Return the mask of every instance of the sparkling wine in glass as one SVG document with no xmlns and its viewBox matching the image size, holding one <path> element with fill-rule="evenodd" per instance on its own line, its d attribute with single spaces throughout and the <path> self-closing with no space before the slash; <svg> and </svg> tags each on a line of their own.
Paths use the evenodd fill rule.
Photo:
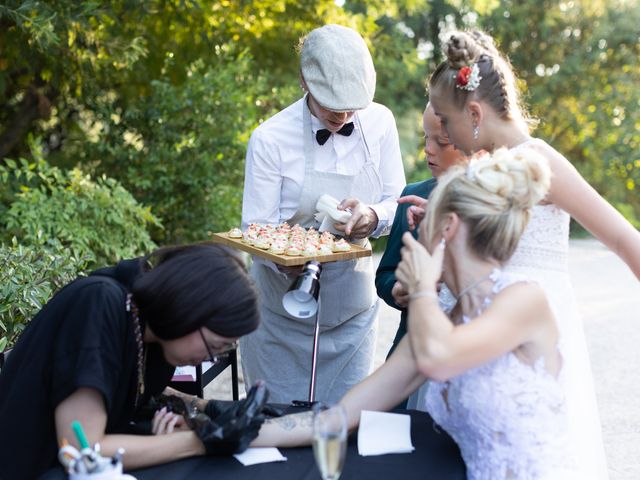
<svg viewBox="0 0 640 480">
<path fill-rule="evenodd" d="M 328 409 L 316 411 L 313 418 L 313 449 L 316 462 L 323 480 L 338 480 L 341 474 L 346 455 L 347 437 L 347 428 L 346 415 L 342 406 L 337 405 Z"/>
</svg>

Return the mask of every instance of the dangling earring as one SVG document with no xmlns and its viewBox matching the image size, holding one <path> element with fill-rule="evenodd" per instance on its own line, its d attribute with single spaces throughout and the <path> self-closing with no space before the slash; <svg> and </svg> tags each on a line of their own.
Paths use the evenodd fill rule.
<svg viewBox="0 0 640 480">
<path fill-rule="evenodd" d="M 479 127 L 478 125 L 474 125 L 473 130 L 473 139 L 476 140 L 478 139 L 479 135 Z"/>
</svg>

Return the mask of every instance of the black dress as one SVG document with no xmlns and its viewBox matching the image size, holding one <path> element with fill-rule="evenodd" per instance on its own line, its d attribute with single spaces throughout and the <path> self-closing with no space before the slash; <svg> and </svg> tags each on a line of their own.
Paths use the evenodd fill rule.
<svg viewBox="0 0 640 480">
<path fill-rule="evenodd" d="M 28 325 L 8 358 L 0 374 L 0 479 L 6 480 L 35 478 L 57 464 L 57 445 L 54 412 L 58 405 L 80 387 L 94 388 L 102 394 L 107 414 L 106 433 L 127 433 L 136 410 L 135 399 L 137 384 L 137 350 L 131 316 L 125 309 L 126 297 L 136 276 L 140 274 L 140 260 L 124 260 L 115 267 L 98 270 L 88 277 L 78 279 L 66 286 L 51 299 Z M 138 403 L 143 403 L 152 395 L 159 394 L 170 381 L 174 368 L 166 362 L 158 344 L 146 345 L 145 394 Z"/>
</svg>

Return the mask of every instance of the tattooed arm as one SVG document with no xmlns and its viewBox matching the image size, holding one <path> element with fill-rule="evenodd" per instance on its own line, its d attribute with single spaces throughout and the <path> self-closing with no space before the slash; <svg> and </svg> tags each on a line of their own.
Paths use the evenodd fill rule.
<svg viewBox="0 0 640 480">
<path fill-rule="evenodd" d="M 312 441 L 312 411 L 306 411 L 304 412 L 287 415 L 280 417 L 267 419 L 263 424 L 260 430 L 259 435 L 250 445 L 252 447 L 292 447 L 310 445 Z"/>
<path fill-rule="evenodd" d="M 407 397 L 426 380 L 418 371 L 407 337 L 405 336 L 387 362 L 381 366 L 378 370 L 354 387 L 341 399 L 340 404 L 345 408 L 349 431 L 354 430 L 358 426 L 361 409 L 382 411 L 391 409 Z M 312 441 L 312 421 L 313 415 L 311 411 L 265 420 L 258 437 L 251 443 L 251 447 L 264 447 L 268 446 L 285 447 L 292 447 L 310 445 Z"/>
</svg>

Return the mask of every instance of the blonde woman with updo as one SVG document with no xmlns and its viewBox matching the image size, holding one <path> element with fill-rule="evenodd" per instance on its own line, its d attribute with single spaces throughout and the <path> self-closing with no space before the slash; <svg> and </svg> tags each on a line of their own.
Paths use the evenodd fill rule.
<svg viewBox="0 0 640 480">
<path fill-rule="evenodd" d="M 564 357 L 559 329 L 542 288 L 527 278 L 502 271 L 502 266 L 509 261 L 530 218 L 532 207 L 545 197 L 550 184 L 550 173 L 546 164 L 538 155 L 525 149 L 515 152 L 502 149 L 489 156 L 472 161 L 466 169 L 455 167 L 441 178 L 428 203 L 426 217 L 420 228 L 420 244 L 407 234 L 397 276 L 409 293 L 409 344 L 420 373 L 433 380 L 426 394 L 426 408 L 436 422 L 452 436 L 460 448 L 470 479 L 500 479 L 583 478 L 570 447 L 568 416 L 562 384 Z M 441 276 L 457 300 L 448 320 L 440 309 L 435 286 Z"/>
<path fill-rule="evenodd" d="M 565 390 L 569 407 L 573 440 L 581 454 L 581 463 L 588 466 L 592 478 L 603 479 L 608 477 L 596 400 L 582 320 L 579 315 L 568 271 L 569 221 L 571 216 L 594 236 L 622 258 L 638 278 L 640 278 L 640 233 L 587 183 L 568 160 L 545 142 L 530 135 L 531 120 L 522 104 L 516 84 L 516 77 L 508 59 L 499 53 L 490 36 L 477 32 L 453 32 L 442 45 L 446 57 L 433 74 L 429 82 L 430 100 L 452 143 L 467 154 L 505 147 L 516 151 L 523 148 L 532 149 L 548 160 L 552 175 L 549 193 L 542 203 L 533 208 L 531 220 L 513 256 L 505 267 L 506 271 L 522 273 L 539 282 L 545 290 L 559 325 L 568 355 Z M 418 214 L 413 221 L 419 221 L 421 208 L 412 210 Z M 425 202 L 418 202 L 417 206 L 423 208 Z"/>
<path fill-rule="evenodd" d="M 532 208 L 546 196 L 550 181 L 549 168 L 540 156 L 524 149 L 516 152 L 504 149 L 472 161 L 468 167 L 454 165 L 440 177 L 427 205 L 426 220 L 420 224 L 420 243 L 408 231 L 403 235 L 402 258 L 395 275 L 409 293 L 408 331 L 390 358 L 373 374 L 348 392 L 340 402 L 347 412 L 350 429 L 358 425 L 361 410 L 388 410 L 411 394 L 427 379 L 431 380 L 426 399 L 427 410 L 436 422 L 450 434 L 459 446 L 470 479 L 560 479 L 585 478 L 571 450 L 567 410 L 562 384 L 565 359 L 561 334 L 543 289 L 528 278 L 507 273 L 501 269 L 514 252 L 530 218 Z M 309 429 L 301 415 L 266 421 L 261 430 L 259 440 L 274 443 L 274 427 L 282 425 L 278 439 L 288 438 L 288 443 L 308 441 Z M 440 307 L 436 285 L 442 277 L 458 300 L 449 318 Z"/>
</svg>

